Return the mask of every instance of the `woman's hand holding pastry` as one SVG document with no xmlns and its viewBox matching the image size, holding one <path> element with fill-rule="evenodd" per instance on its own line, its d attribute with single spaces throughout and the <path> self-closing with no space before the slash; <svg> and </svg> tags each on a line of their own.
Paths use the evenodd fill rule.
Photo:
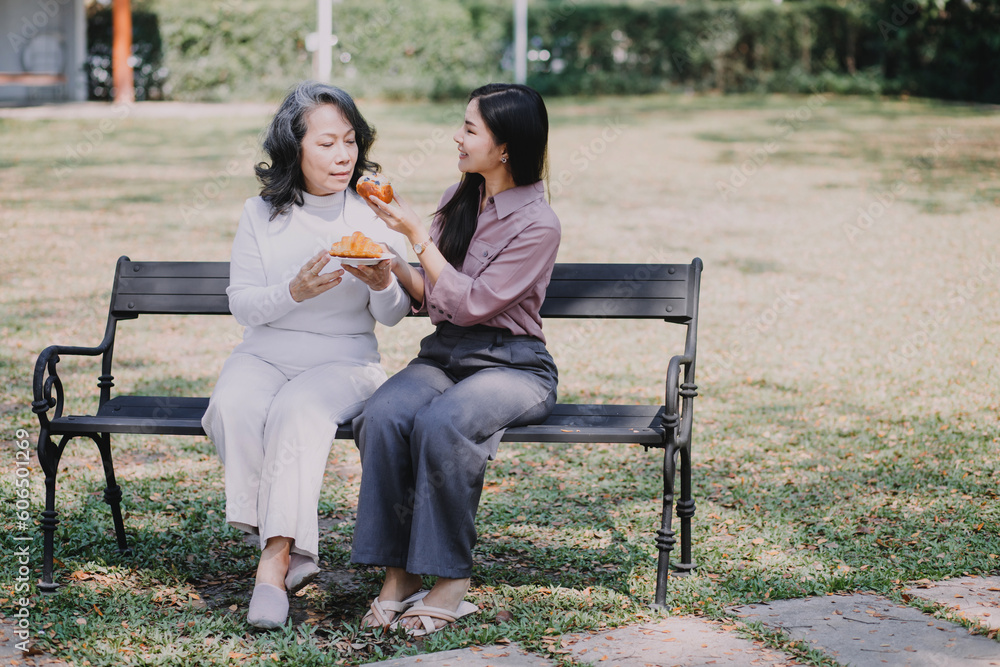
<svg viewBox="0 0 1000 667">
<path fill-rule="evenodd" d="M 363 282 L 370 288 L 375 291 L 381 291 L 389 287 L 392 282 L 392 259 L 385 259 L 373 265 L 356 265 L 342 264 L 343 269 Z M 389 250 L 388 246 L 384 243 L 380 243 L 385 252 Z"/>
<path fill-rule="evenodd" d="M 412 242 L 414 238 L 421 239 L 426 238 L 427 234 L 418 214 L 413 209 L 407 201 L 396 192 L 394 199 L 395 205 L 385 203 L 373 195 L 366 199 L 369 206 L 388 227 L 407 236 Z"/>
<path fill-rule="evenodd" d="M 324 249 L 319 252 L 304 264 L 290 283 L 289 290 L 293 300 L 300 303 L 305 300 L 319 295 L 327 291 L 341 282 L 344 271 L 340 269 L 325 274 L 319 275 L 331 258 L 328 251 Z"/>
</svg>

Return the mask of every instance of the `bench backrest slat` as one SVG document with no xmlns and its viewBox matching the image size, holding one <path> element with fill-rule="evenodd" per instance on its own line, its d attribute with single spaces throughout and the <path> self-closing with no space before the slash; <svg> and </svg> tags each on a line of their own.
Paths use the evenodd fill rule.
<svg viewBox="0 0 1000 667">
<path fill-rule="evenodd" d="M 132 262 L 123 259 L 119 261 L 111 308 L 113 317 L 128 318 L 143 314 L 230 314 L 226 292 L 229 282 L 229 262 Z"/>
<path fill-rule="evenodd" d="M 695 295 L 692 299 L 692 284 L 696 281 L 695 264 L 565 264 L 556 264 L 541 312 L 544 318 L 566 318 L 659 319 L 686 324 L 696 311 Z M 111 308 L 112 317 L 131 318 L 146 314 L 229 314 L 226 290 L 229 283 L 229 264 L 225 262 L 134 262 L 124 258 L 119 261 Z"/>
<path fill-rule="evenodd" d="M 670 264 L 651 265 L 645 264 L 556 264 L 541 312 L 543 317 L 578 318 L 662 319 L 678 322 L 687 322 L 692 311 L 690 301 L 691 266 Z"/>
</svg>

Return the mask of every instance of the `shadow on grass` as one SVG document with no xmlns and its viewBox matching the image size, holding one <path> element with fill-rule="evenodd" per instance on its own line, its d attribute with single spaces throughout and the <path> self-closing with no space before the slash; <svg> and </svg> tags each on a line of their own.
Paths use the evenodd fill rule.
<svg viewBox="0 0 1000 667">
<path fill-rule="evenodd" d="M 897 597 L 915 580 L 997 572 L 1000 562 L 1000 465 L 1000 431 L 979 419 L 883 418 L 850 405 L 830 405 L 818 411 L 806 395 L 778 385 L 757 382 L 740 400 L 746 411 L 706 420 L 695 438 L 694 558 L 699 568 L 691 577 L 670 580 L 666 600 L 671 613 L 693 613 L 721 619 L 735 605 L 837 592 L 870 591 Z M 530 645 L 550 632 L 573 632 L 631 622 L 647 613 L 655 582 L 656 551 L 653 538 L 660 522 L 661 452 L 620 445 L 553 445 L 509 443 L 489 469 L 477 524 L 480 533 L 470 598 L 483 608 L 479 615 L 423 647 L 438 650 L 504 637 Z M 73 478 L 60 493 L 66 507 L 57 534 L 57 576 L 67 591 L 38 616 L 60 628 L 62 642 L 92 642 L 94 635 L 65 621 L 111 604 L 145 613 L 160 632 L 182 636 L 193 628 L 225 626 L 213 636 L 235 637 L 246 633 L 245 617 L 259 548 L 225 523 L 221 480 L 158 460 L 148 477 L 122 481 L 131 556 L 118 555 L 101 483 Z M 347 500 L 323 503 L 322 575 L 291 601 L 292 633 L 307 633 L 323 655 L 331 643 L 370 659 L 413 649 L 398 637 L 359 638 L 357 624 L 381 585 L 381 569 L 351 566 L 349 556 L 354 516 Z M 97 596 L 86 578 L 111 577 Z M 499 609 L 511 610 L 514 621 L 503 624 L 494 618 Z M 278 640 L 254 637 L 255 651 Z M 194 458 L 211 455 L 204 445 Z"/>
</svg>

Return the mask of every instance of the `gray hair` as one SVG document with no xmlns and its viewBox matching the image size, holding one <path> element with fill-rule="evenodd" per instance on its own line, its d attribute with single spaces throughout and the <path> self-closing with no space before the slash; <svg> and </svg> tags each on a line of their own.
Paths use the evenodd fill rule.
<svg viewBox="0 0 1000 667">
<path fill-rule="evenodd" d="M 261 184 L 260 196 L 270 205 L 272 220 L 293 206 L 303 204 L 302 191 L 306 188 L 301 167 L 301 144 L 307 129 L 306 114 L 325 103 L 338 108 L 354 130 L 358 149 L 358 156 L 350 183 L 352 189 L 365 171 L 381 171 L 381 166 L 370 160 L 368 156 L 375 139 L 375 129 L 364 119 L 351 96 L 341 88 L 312 81 L 304 81 L 289 92 L 277 111 L 265 133 L 263 148 L 270 161 L 255 164 L 255 173 Z"/>
</svg>

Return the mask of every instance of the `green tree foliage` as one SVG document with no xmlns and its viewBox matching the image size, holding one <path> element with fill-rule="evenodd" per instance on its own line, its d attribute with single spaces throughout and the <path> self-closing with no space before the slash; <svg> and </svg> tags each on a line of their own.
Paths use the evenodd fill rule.
<svg viewBox="0 0 1000 667">
<path fill-rule="evenodd" d="M 547 94 L 597 94 L 642 93 L 683 89 L 734 92 L 782 92 L 901 93 L 971 101 L 1000 102 L 1000 0 L 788 0 L 777 4 L 771 0 L 693 0 L 686 2 L 563 0 L 531 0 L 529 18 L 529 83 Z M 460 97 L 483 82 L 513 78 L 513 16 L 511 0 L 345 0 L 334 5 L 333 81 L 358 94 L 393 98 Z M 145 0 L 136 9 L 158 15 L 169 84 L 163 90 L 176 99 L 276 99 L 295 82 L 313 76 L 312 55 L 306 48 L 307 36 L 316 30 L 316 0 L 225 0 L 205 4 L 174 0 Z"/>
<path fill-rule="evenodd" d="M 894 90 L 911 92 L 925 96 L 968 101 L 1000 102 L 1000 0 L 871 0 L 869 7 L 869 21 L 875 24 L 884 49 L 883 76 Z"/>
<path fill-rule="evenodd" d="M 305 48 L 305 35 L 315 29 L 315 3 L 308 0 L 287 0 L 271 3 L 260 0 L 226 0 L 208 3 L 194 3 L 177 0 L 163 0 L 150 3 L 160 15 L 164 42 L 167 46 L 166 64 L 170 71 L 169 88 L 172 98 L 210 100 L 251 99 L 278 95 L 296 81 L 310 77 L 310 60 Z"/>
<path fill-rule="evenodd" d="M 338 40 L 333 52 L 333 81 L 357 94 L 376 94 L 391 97 L 444 97 L 467 94 L 470 87 L 501 76 L 497 54 L 503 48 L 504 22 L 484 19 L 483 9 L 451 0 L 369 0 L 363 3 L 347 0 L 334 6 L 334 33 Z M 222 99 L 277 98 L 297 81 L 313 76 L 313 54 L 306 49 L 307 36 L 317 30 L 315 0 L 229 0 L 206 4 L 167 0 L 151 3 L 160 11 L 173 98 Z"/>
</svg>

